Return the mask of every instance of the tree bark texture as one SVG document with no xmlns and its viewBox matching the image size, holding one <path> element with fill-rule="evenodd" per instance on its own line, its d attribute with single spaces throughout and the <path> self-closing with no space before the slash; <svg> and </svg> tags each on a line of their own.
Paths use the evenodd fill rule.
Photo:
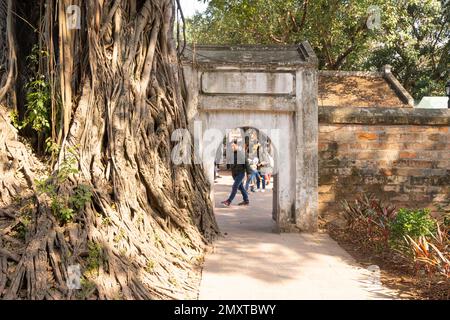
<svg viewBox="0 0 450 320">
<path fill-rule="evenodd" d="M 54 178 L 69 159 L 76 159 L 76 168 L 57 188 L 58 197 L 66 198 L 73 194 L 79 185 L 88 185 L 92 191 L 92 200 L 76 213 L 72 223 L 62 223 L 56 218 L 48 195 L 37 190 L 35 181 L 45 175 L 46 166 L 33 156 L 29 148 L 20 141 L 4 106 L 0 111 L 0 298 L 57 299 L 164 299 L 195 298 L 198 281 L 198 269 L 206 245 L 219 233 L 209 197 L 209 186 L 202 168 L 196 165 L 175 166 L 171 161 L 171 151 L 174 145 L 170 138 L 175 129 L 188 127 L 181 90 L 182 80 L 173 36 L 175 7 L 175 0 L 109 0 L 69 1 L 35 0 L 43 3 L 43 41 L 49 52 L 48 69 L 54 80 L 52 91 L 62 99 L 58 108 L 52 103 L 52 119 L 59 121 L 59 139 L 61 147 L 56 165 L 50 170 Z M 14 19 L 11 0 L 0 0 L 0 54 L 0 98 L 5 107 L 13 89 L 7 81 L 14 81 L 15 70 L 14 32 L 4 20 Z M 73 290 L 68 287 L 68 266 L 81 265 L 82 275 L 82 290 Z M 81 9 L 81 29 L 68 28 L 66 11 L 69 4 L 77 4 Z M 54 30 L 58 31 L 56 40 Z"/>
</svg>

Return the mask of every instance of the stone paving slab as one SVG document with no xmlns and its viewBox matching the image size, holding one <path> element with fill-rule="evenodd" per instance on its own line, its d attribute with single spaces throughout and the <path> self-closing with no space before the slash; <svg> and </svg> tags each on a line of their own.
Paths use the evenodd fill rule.
<svg viewBox="0 0 450 320">
<path fill-rule="evenodd" d="M 224 176 L 215 186 L 216 215 L 223 235 L 214 245 L 214 251 L 206 257 L 199 294 L 199 300 L 223 300 L 227 299 L 244 300 L 272 300 L 285 299 L 289 300 L 320 299 L 394 299 L 397 294 L 374 282 L 373 274 L 365 268 L 360 267 L 348 253 L 326 234 L 322 233 L 310 234 L 277 234 L 272 232 L 274 225 L 271 218 L 272 202 L 272 192 L 251 194 L 251 206 L 243 208 L 235 205 L 242 200 L 239 192 L 232 208 L 223 208 L 219 203 L 226 199 L 232 183 L 230 176 Z"/>
</svg>

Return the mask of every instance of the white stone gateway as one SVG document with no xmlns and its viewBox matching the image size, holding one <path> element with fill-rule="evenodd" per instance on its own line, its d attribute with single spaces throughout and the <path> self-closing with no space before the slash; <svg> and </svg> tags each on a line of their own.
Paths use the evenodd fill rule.
<svg viewBox="0 0 450 320">
<path fill-rule="evenodd" d="M 270 138 L 276 152 L 277 175 L 274 180 L 274 209 L 273 215 L 278 232 L 316 231 L 318 220 L 318 127 L 317 86 L 318 60 L 308 42 L 304 42 L 297 46 L 195 46 L 186 48 L 182 60 L 186 86 L 188 117 L 191 128 L 200 121 L 203 132 L 210 130 L 219 130 L 224 137 L 229 129 L 248 127 L 258 129 Z M 209 159 L 203 159 L 204 167 L 213 186 L 214 155 Z M 220 141 L 214 147 L 216 151 L 219 147 Z"/>
</svg>

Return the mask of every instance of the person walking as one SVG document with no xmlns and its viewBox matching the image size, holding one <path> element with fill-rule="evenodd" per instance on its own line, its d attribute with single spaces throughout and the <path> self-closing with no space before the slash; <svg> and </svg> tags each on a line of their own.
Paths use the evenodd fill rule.
<svg viewBox="0 0 450 320">
<path fill-rule="evenodd" d="M 246 174 L 251 175 L 251 169 L 245 153 L 238 149 L 238 146 L 236 142 L 233 142 L 231 146 L 233 153 L 233 157 L 231 165 L 230 165 L 234 181 L 231 192 L 227 200 L 222 202 L 223 205 L 229 207 L 233 201 L 239 189 L 243 197 L 243 202 L 239 203 L 240 206 L 249 206 L 249 199 L 247 191 L 245 189 L 243 184 Z"/>
<path fill-rule="evenodd" d="M 248 190 L 250 186 L 250 184 L 252 184 L 251 191 L 254 192 L 255 192 L 255 187 L 256 183 L 253 181 L 256 179 L 261 179 L 260 175 L 257 169 L 257 164 L 259 163 L 259 159 L 256 157 L 252 159 L 249 159 L 250 169 L 251 169 L 251 173 L 248 177 L 245 185 L 245 189 L 248 193 Z"/>
</svg>

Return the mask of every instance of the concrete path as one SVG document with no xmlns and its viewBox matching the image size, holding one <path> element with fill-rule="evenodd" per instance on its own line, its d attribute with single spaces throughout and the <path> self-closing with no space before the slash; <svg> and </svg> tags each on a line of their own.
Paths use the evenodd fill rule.
<svg viewBox="0 0 450 320">
<path fill-rule="evenodd" d="M 326 234 L 276 234 L 272 232 L 273 224 L 271 217 L 272 205 L 272 192 L 250 194 L 251 206 L 243 208 L 236 205 L 243 199 L 239 192 L 231 208 L 225 208 L 219 203 L 226 199 L 231 188 L 232 178 L 224 175 L 215 186 L 216 215 L 223 235 L 215 244 L 214 252 L 206 256 L 199 296 L 200 300 L 247 299 L 251 300 L 302 299 L 391 299 L 395 297 L 394 293 L 376 283 L 371 272 L 358 266 L 349 254 Z"/>
</svg>

